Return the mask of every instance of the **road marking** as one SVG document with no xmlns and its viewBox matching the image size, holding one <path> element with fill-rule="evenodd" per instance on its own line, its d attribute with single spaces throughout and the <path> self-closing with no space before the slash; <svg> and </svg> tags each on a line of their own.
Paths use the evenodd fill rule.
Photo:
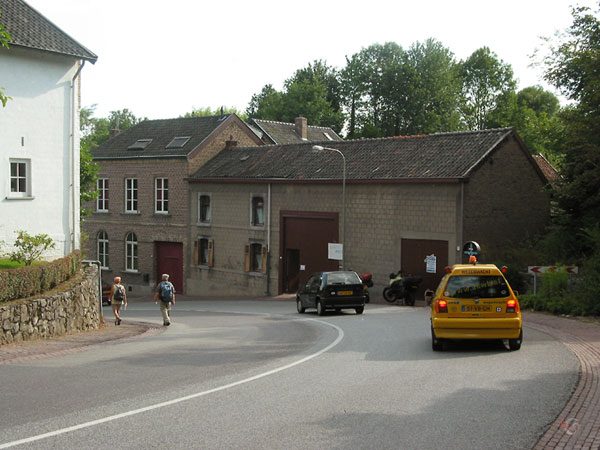
<svg viewBox="0 0 600 450">
<path fill-rule="evenodd" d="M 225 390 L 263 378 L 283 371 L 304 363 L 328 351 L 340 343 L 344 337 L 344 333 L 341 328 L 333 324 L 316 319 L 306 318 L 302 319 L 290 319 L 298 321 L 312 321 L 329 326 L 337 330 L 338 334 L 337 338 L 330 344 L 317 352 L 307 356 L 299 360 L 275 369 L 238 381 L 212 389 L 148 406 L 95 420 L 26 438 L 2 444 L 0 444 L 0 449 L 4 449 L 53 437 L 63 434 L 98 425 L 123 418 L 183 402 Z"/>
</svg>

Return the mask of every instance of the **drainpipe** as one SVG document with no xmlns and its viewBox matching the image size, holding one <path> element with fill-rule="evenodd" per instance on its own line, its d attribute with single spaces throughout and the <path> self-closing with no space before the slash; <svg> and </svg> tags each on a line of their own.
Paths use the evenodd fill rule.
<svg viewBox="0 0 600 450">
<path fill-rule="evenodd" d="M 89 265 L 96 265 L 98 268 L 98 283 L 99 301 L 100 309 L 99 307 L 100 315 L 103 316 L 102 294 L 102 288 L 101 267 L 101 262 L 98 260 L 83 260 L 82 263 L 85 263 Z"/>
<path fill-rule="evenodd" d="M 76 106 L 75 81 L 79 76 L 85 64 L 85 60 L 81 60 L 79 67 L 72 79 L 70 85 L 71 114 L 70 115 L 70 147 L 69 151 L 71 174 L 70 180 L 71 184 L 70 188 L 71 206 L 71 251 L 76 250 L 76 236 L 75 232 L 77 221 L 80 219 L 77 216 L 77 211 L 75 207 L 76 203 L 75 182 L 76 174 L 75 159 L 75 154 L 74 154 L 76 146 L 75 139 L 75 126 L 77 110 Z"/>
<path fill-rule="evenodd" d="M 266 296 L 270 296 L 270 269 L 271 271 L 270 262 L 271 250 L 270 246 L 271 236 L 271 183 L 268 184 L 267 207 L 267 251 L 266 274 L 266 290 L 265 292 Z"/>
</svg>

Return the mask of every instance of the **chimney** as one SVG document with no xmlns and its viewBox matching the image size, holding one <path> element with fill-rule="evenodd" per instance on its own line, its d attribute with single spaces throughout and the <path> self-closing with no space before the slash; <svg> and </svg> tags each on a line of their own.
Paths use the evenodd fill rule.
<svg viewBox="0 0 600 450">
<path fill-rule="evenodd" d="M 307 139 L 307 120 L 304 116 L 300 116 L 295 119 L 295 130 L 302 140 L 306 141 Z"/>
<path fill-rule="evenodd" d="M 109 137 L 112 138 L 120 134 L 121 132 L 121 131 L 118 127 L 118 125 L 109 131 Z"/>
</svg>

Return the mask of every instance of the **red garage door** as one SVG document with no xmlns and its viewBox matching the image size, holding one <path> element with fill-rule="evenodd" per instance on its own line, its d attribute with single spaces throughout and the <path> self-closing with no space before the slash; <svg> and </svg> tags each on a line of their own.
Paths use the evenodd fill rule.
<svg viewBox="0 0 600 450">
<path fill-rule="evenodd" d="M 155 242 L 156 268 L 156 280 L 161 281 L 162 274 L 166 273 L 170 275 L 169 281 L 173 283 L 177 293 L 183 293 L 183 243 L 163 242 Z"/>
</svg>

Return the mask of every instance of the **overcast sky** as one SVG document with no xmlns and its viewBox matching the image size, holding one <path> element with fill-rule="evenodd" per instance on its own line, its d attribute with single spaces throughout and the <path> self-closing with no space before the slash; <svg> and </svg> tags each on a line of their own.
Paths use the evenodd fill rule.
<svg viewBox="0 0 600 450">
<path fill-rule="evenodd" d="M 280 0 L 220 1 L 168 0 L 25 0 L 65 32 L 98 56 L 96 65 L 86 64 L 83 71 L 82 106 L 97 105 L 95 117 L 106 117 L 110 111 L 127 108 L 137 116 L 154 119 L 178 117 L 195 108 L 234 107 L 244 112 L 253 94 L 270 82 L 279 91 L 285 79 L 314 60 L 321 59 L 340 69 L 345 66 L 345 58 L 373 44 L 393 41 L 405 48 L 417 41 L 435 38 L 452 51 L 457 59 L 465 59 L 479 47 L 488 46 L 505 62 L 511 64 L 521 88 L 538 84 L 548 88 L 541 78 L 541 69 L 530 67 L 534 50 L 544 48 L 540 37 L 552 37 L 556 31 L 566 29 L 572 22 L 571 5 L 596 7 L 592 0 L 505 0 L 501 2 L 485 0 L 368 0 L 310 0 L 289 2 Z"/>
</svg>

